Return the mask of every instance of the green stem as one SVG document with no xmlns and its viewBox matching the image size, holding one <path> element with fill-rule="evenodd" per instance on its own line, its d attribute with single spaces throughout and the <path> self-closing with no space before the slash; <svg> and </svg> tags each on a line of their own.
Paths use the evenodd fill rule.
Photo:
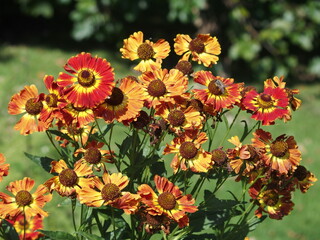
<svg viewBox="0 0 320 240">
<path fill-rule="evenodd" d="M 77 231 L 77 230 L 75 218 L 75 213 L 76 203 L 76 199 L 72 199 L 71 202 L 72 202 L 71 206 L 72 210 L 71 208 L 72 212 L 72 219 L 74 230 L 76 233 Z M 76 235 L 77 237 L 76 238 L 78 239 L 78 236 Z"/>
<path fill-rule="evenodd" d="M 222 146 L 229 134 L 231 129 L 233 126 L 236 120 L 240 113 L 241 109 L 239 108 L 237 113 L 234 118 L 231 124 L 228 128 L 224 137 L 221 141 L 218 147 Z"/>
<path fill-rule="evenodd" d="M 93 214 L 99 230 L 101 236 L 105 236 L 104 235 L 105 231 L 104 233 L 103 228 L 98 215 L 97 211 L 93 210 Z"/>
<path fill-rule="evenodd" d="M 114 209 L 115 208 L 111 207 L 112 217 L 112 224 L 113 226 L 114 238 L 112 239 L 116 240 L 116 232 L 115 231 L 116 229 L 115 222 Z"/>
<path fill-rule="evenodd" d="M 62 157 L 62 155 L 60 151 L 55 144 L 52 139 L 52 136 L 50 132 L 46 130 L 46 132 L 45 130 L 46 134 L 48 137 L 51 143 L 60 156 Z"/>
<path fill-rule="evenodd" d="M 248 134 L 244 134 L 240 140 L 241 143 L 258 125 L 258 130 L 260 127 L 261 122 L 259 121 L 257 122 L 256 123 L 247 133 Z"/>
<path fill-rule="evenodd" d="M 23 240 L 27 239 L 26 238 L 26 216 L 24 210 L 23 211 L 24 219 L 24 223 L 23 236 Z"/>
</svg>

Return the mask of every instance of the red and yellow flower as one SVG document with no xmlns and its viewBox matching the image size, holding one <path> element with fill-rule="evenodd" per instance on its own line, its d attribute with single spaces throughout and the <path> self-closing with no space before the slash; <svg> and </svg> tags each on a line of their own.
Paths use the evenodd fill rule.
<svg viewBox="0 0 320 240">
<path fill-rule="evenodd" d="M 127 78 L 122 79 L 119 87 L 114 87 L 110 96 L 101 104 L 98 107 L 95 111 L 96 115 L 103 118 L 107 123 L 113 122 L 115 119 L 119 122 L 126 122 L 128 125 L 130 119 L 132 122 L 139 114 L 140 111 L 144 105 L 144 101 L 146 98 L 146 94 L 141 85 L 137 82 L 133 80 L 129 77 L 125 77 Z"/>
<path fill-rule="evenodd" d="M 234 104 L 238 103 L 241 99 L 241 92 L 243 84 L 233 82 L 235 81 L 231 78 L 224 78 L 219 76 L 215 76 L 209 71 L 199 71 L 194 74 L 194 81 L 206 87 L 207 88 L 201 89 L 195 89 L 193 90 L 195 98 L 200 100 L 203 104 L 207 105 L 212 106 L 215 111 L 220 111 L 224 108 L 232 108 Z"/>
<path fill-rule="evenodd" d="M 160 69 L 161 67 L 162 60 L 168 56 L 170 51 L 170 46 L 168 42 L 163 39 L 159 39 L 155 44 L 151 41 L 147 40 L 144 41 L 143 33 L 140 31 L 132 34 L 129 38 L 124 40 L 124 44 L 120 51 L 122 54 L 122 58 L 126 59 L 130 59 L 131 61 L 139 59 L 140 61 L 138 65 L 133 68 L 136 70 L 142 72 L 151 71 L 155 69 Z"/>
<path fill-rule="evenodd" d="M 43 210 L 44 205 L 52 199 L 52 195 L 48 194 L 48 190 L 45 185 L 40 184 L 37 188 L 34 193 L 30 193 L 36 182 L 30 178 L 26 177 L 23 179 L 12 182 L 7 186 L 7 190 L 12 193 L 13 196 L 8 195 L 0 191 L 0 199 L 3 201 L 0 201 L 0 216 L 6 216 L 15 217 L 21 214 L 25 214 L 27 218 L 34 216 L 38 214 L 44 217 L 48 216 L 48 213 Z"/>
<path fill-rule="evenodd" d="M 282 88 L 278 87 L 275 88 L 271 87 L 265 87 L 263 92 L 259 94 L 254 90 L 248 91 L 245 95 L 242 102 L 243 106 L 248 110 L 252 112 L 252 118 L 259 121 L 262 121 L 262 125 L 273 125 L 275 120 L 283 118 L 289 114 L 287 107 L 289 103 L 286 91 Z"/>
<path fill-rule="evenodd" d="M 122 209 L 126 214 L 130 214 L 134 213 L 138 209 L 138 205 L 141 197 L 137 194 L 133 194 L 122 190 L 128 185 L 129 181 L 128 177 L 123 175 L 120 173 L 112 173 L 111 175 L 107 172 L 105 172 L 102 177 L 102 181 L 97 177 L 94 178 L 93 185 L 82 188 L 79 194 L 79 199 L 81 203 L 85 204 L 90 207 L 99 207 L 109 205 L 115 208 Z"/>
<path fill-rule="evenodd" d="M 64 88 L 64 95 L 68 101 L 76 107 L 83 107 L 90 108 L 94 107 L 99 104 L 107 97 L 111 94 L 112 89 L 115 84 L 114 81 L 114 76 L 113 69 L 108 61 L 104 59 L 97 57 L 92 57 L 90 53 L 86 53 L 82 52 L 82 53 L 70 58 L 67 62 L 64 68 L 68 73 L 60 73 L 57 81 L 57 85 Z"/>
<path fill-rule="evenodd" d="M 177 55 L 182 55 L 182 60 L 188 61 L 191 54 L 193 62 L 197 60 L 198 64 L 202 64 L 206 67 L 210 67 L 211 65 L 216 64 L 219 59 L 218 55 L 221 53 L 221 48 L 219 43 L 216 37 L 213 37 L 208 34 L 198 34 L 196 38 L 192 39 L 189 35 L 183 34 L 178 34 L 174 40 L 175 41 L 174 45 L 174 49 Z"/>
<path fill-rule="evenodd" d="M 9 172 L 9 168 L 10 164 L 5 163 L 5 157 L 1 152 L 0 155 L 0 182 L 2 181 L 3 177 L 7 176 Z"/>
<path fill-rule="evenodd" d="M 252 140 L 252 144 L 253 146 L 264 150 L 262 157 L 263 160 L 267 166 L 271 167 L 271 170 L 278 172 L 280 174 L 287 174 L 294 171 L 300 163 L 301 159 L 301 153 L 298 149 L 296 142 L 293 136 L 288 136 L 284 135 L 278 136 L 274 141 L 270 133 L 258 128 L 254 134 L 254 138 Z"/>
<path fill-rule="evenodd" d="M 72 104 L 68 104 L 68 105 L 61 110 L 61 111 L 63 118 L 63 122 L 65 122 L 67 126 L 68 125 L 75 125 L 80 128 L 84 127 L 90 123 L 95 121 L 93 109 L 85 107 L 76 107 L 76 106 Z"/>
<path fill-rule="evenodd" d="M 184 195 L 180 189 L 167 179 L 163 177 L 156 175 L 154 178 L 155 185 L 158 193 L 157 195 L 152 188 L 148 184 L 143 184 L 138 187 L 138 193 L 141 197 L 141 201 L 146 205 L 146 209 L 150 215 L 157 216 L 164 214 L 170 218 L 178 223 L 180 227 L 184 227 L 189 225 L 189 219 L 186 213 L 193 213 L 198 210 L 197 206 L 194 206 L 195 201 L 190 194 Z"/>
<path fill-rule="evenodd" d="M 166 69 L 160 69 L 152 71 L 145 72 L 139 76 L 139 79 L 142 83 L 144 90 L 147 94 L 146 104 L 145 104 L 148 108 L 152 107 L 156 108 L 159 105 L 164 102 L 168 102 L 175 103 L 175 99 L 173 98 L 183 95 L 187 89 L 188 85 L 188 80 L 187 76 L 183 75 L 183 73 L 176 69 L 172 69 L 169 71 Z"/>
<path fill-rule="evenodd" d="M 43 112 L 43 104 L 42 102 L 43 98 L 43 94 L 38 95 L 38 89 L 34 84 L 29 86 L 25 86 L 23 90 L 18 93 L 13 95 L 8 105 L 8 110 L 9 114 L 15 115 L 20 114 L 24 114 L 14 127 L 15 130 L 20 130 L 20 134 L 27 135 L 35 132 L 39 132 L 47 130 L 51 122 L 48 123 L 40 120 L 40 117 Z"/>
<path fill-rule="evenodd" d="M 212 155 L 201 147 L 202 144 L 206 142 L 208 138 L 204 132 L 199 133 L 198 130 L 190 130 L 186 131 L 179 136 L 174 138 L 170 145 L 166 143 L 166 146 L 164 150 L 164 154 L 171 154 L 171 153 L 175 154 L 173 159 L 171 163 L 171 167 L 172 167 L 175 173 L 180 169 L 184 171 L 188 169 L 194 172 L 206 172 L 211 168 L 214 163 L 212 160 Z"/>
<path fill-rule="evenodd" d="M 44 184 L 51 192 L 55 190 L 61 196 L 73 197 L 84 187 L 91 186 L 93 183 L 93 178 L 89 176 L 93 173 L 93 172 L 91 167 L 81 161 L 77 161 L 74 165 L 73 169 L 69 168 L 64 160 L 58 161 L 51 161 L 52 168 L 51 169 L 51 173 L 58 173 L 58 175 L 51 178 L 44 183 Z"/>
</svg>

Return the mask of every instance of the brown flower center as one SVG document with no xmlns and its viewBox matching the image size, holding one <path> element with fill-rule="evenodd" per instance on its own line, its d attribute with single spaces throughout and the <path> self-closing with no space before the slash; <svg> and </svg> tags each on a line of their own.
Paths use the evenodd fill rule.
<svg viewBox="0 0 320 240">
<path fill-rule="evenodd" d="M 205 48 L 205 44 L 204 43 L 201 39 L 197 38 L 193 39 L 189 44 L 189 49 L 190 51 L 198 53 L 198 54 L 204 52 Z"/>
<path fill-rule="evenodd" d="M 58 99 L 57 95 L 52 93 L 47 95 L 46 96 L 45 100 L 48 106 L 51 107 L 57 107 Z"/>
<path fill-rule="evenodd" d="M 121 192 L 118 186 L 112 183 L 108 183 L 102 188 L 101 192 L 102 198 L 106 201 L 111 201 L 116 199 L 120 197 L 121 196 Z"/>
<path fill-rule="evenodd" d="M 302 181 L 307 177 L 308 173 L 307 169 L 303 166 L 299 165 L 295 171 L 294 170 L 293 176 L 297 178 L 300 181 Z"/>
<path fill-rule="evenodd" d="M 275 141 L 271 144 L 270 149 L 270 150 L 272 154 L 273 155 L 277 157 L 281 157 L 285 156 L 288 151 L 288 145 L 285 141 L 281 140 L 276 140 L 278 141 Z"/>
<path fill-rule="evenodd" d="M 155 53 L 152 46 L 146 43 L 142 43 L 138 48 L 137 53 L 139 58 L 143 60 L 147 60 L 152 58 L 153 57 Z"/>
<path fill-rule="evenodd" d="M 163 96 L 166 92 L 167 90 L 165 85 L 161 80 L 157 79 L 158 80 L 154 80 L 149 83 L 147 90 L 150 95 L 154 97 L 159 97 Z"/>
<path fill-rule="evenodd" d="M 224 94 L 225 90 L 225 87 L 223 83 L 219 80 L 213 80 L 209 83 L 208 88 L 209 92 L 212 94 L 216 95 L 220 95 Z"/>
<path fill-rule="evenodd" d="M 184 115 L 183 111 L 179 110 L 175 110 L 171 111 L 168 115 L 168 120 L 171 125 L 175 127 L 182 126 L 186 119 L 185 114 Z"/>
<path fill-rule="evenodd" d="M 224 153 L 226 152 L 220 149 L 216 149 L 212 151 L 212 160 L 219 165 L 221 165 L 226 161 L 227 157 L 226 153 Z"/>
<path fill-rule="evenodd" d="M 203 111 L 203 105 L 200 100 L 196 99 L 191 99 L 188 103 L 187 107 L 188 105 L 188 107 L 191 106 L 200 112 Z"/>
<path fill-rule="evenodd" d="M 259 160 L 259 156 L 255 148 L 256 147 L 251 146 L 253 145 L 249 145 L 247 146 L 247 150 L 248 150 L 250 154 L 250 158 L 246 160 L 251 161 L 255 162 Z"/>
<path fill-rule="evenodd" d="M 135 121 L 132 122 L 133 126 L 138 129 L 142 129 L 142 128 L 147 126 L 148 125 L 150 121 L 150 117 L 149 117 L 148 113 L 144 112 L 146 111 L 141 110 L 140 113 L 140 114 Z"/>
<path fill-rule="evenodd" d="M 43 106 L 42 102 L 38 101 L 39 102 L 35 102 L 36 98 L 31 98 L 28 100 L 27 101 L 25 105 L 25 108 L 26 112 L 32 115 L 36 115 L 40 113 L 43 108 Z"/>
<path fill-rule="evenodd" d="M 74 135 L 79 135 L 83 133 L 84 131 L 84 129 L 82 128 L 77 127 L 76 124 L 71 124 L 73 125 L 69 125 L 67 128 L 68 133 L 73 136 Z"/>
<path fill-rule="evenodd" d="M 195 157 L 197 155 L 198 149 L 196 148 L 194 143 L 192 142 L 185 142 L 183 143 L 182 143 L 179 149 L 179 152 L 183 158 L 187 159 L 191 159 Z"/>
<path fill-rule="evenodd" d="M 273 190 L 269 190 L 265 191 L 262 198 L 264 203 L 269 206 L 274 206 L 278 203 L 279 199 L 279 195 Z"/>
<path fill-rule="evenodd" d="M 166 192 L 162 193 L 158 196 L 158 202 L 160 206 L 166 210 L 170 210 L 174 209 L 176 205 L 176 201 L 175 197 L 172 193 Z"/>
<path fill-rule="evenodd" d="M 177 69 L 183 73 L 183 75 L 188 75 L 192 73 L 193 72 L 192 65 L 189 61 L 182 60 L 180 61 L 179 61 L 175 67 Z"/>
<path fill-rule="evenodd" d="M 119 105 L 123 102 L 124 98 L 124 94 L 123 94 L 122 90 L 116 87 L 114 87 L 112 91 L 112 94 L 107 98 L 105 102 L 110 105 L 114 106 L 118 106 Z"/>
<path fill-rule="evenodd" d="M 273 106 L 273 101 L 270 95 L 266 94 L 260 94 L 260 96 L 258 96 L 257 101 L 260 107 L 263 108 L 269 108 Z"/>
<path fill-rule="evenodd" d="M 84 87 L 88 87 L 92 86 L 95 82 L 95 77 L 94 73 L 90 70 L 84 69 L 85 70 L 81 70 L 78 75 L 78 81 L 80 85 Z"/>
<path fill-rule="evenodd" d="M 84 159 L 89 163 L 92 164 L 96 164 L 100 162 L 102 156 L 100 151 L 97 148 L 91 147 L 87 149 L 84 155 Z"/>
<path fill-rule="evenodd" d="M 70 169 L 65 169 L 61 171 L 59 175 L 59 182 L 63 185 L 67 187 L 71 187 L 75 185 L 76 185 L 77 181 L 78 181 L 78 177 L 74 170 Z"/>
<path fill-rule="evenodd" d="M 26 206 L 31 204 L 33 200 L 33 198 L 29 191 L 23 190 L 21 190 L 16 194 L 15 199 L 18 206 Z"/>
</svg>

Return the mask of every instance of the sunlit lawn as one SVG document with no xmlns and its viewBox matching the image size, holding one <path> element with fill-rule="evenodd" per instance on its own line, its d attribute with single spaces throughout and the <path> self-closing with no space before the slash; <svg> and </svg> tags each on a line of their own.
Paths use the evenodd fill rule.
<svg viewBox="0 0 320 240">
<path fill-rule="evenodd" d="M 19 46 L 1 46 L 0 51 L 0 123 L 1 129 L 0 150 L 6 157 L 11 166 L 9 175 L 1 183 L 0 188 L 1 192 L 10 181 L 21 179 L 26 176 L 33 178 L 39 184 L 48 179 L 51 175 L 45 172 L 38 166 L 25 157 L 24 152 L 35 154 L 33 155 L 56 157 L 55 153 L 46 137 L 45 133 L 38 133 L 28 136 L 23 136 L 12 129 L 19 117 L 7 115 L 7 105 L 11 96 L 22 89 L 24 85 L 36 84 L 40 91 L 44 90 L 42 79 L 45 74 L 57 76 L 68 58 L 78 53 L 62 51 L 58 49 L 49 49 L 37 47 Z M 265 127 L 265 130 L 270 131 L 275 137 L 284 133 L 294 136 L 303 154 L 303 159 L 301 163 L 318 176 L 320 176 L 320 165 L 318 158 L 320 151 L 318 144 L 320 140 L 318 126 L 320 115 L 320 83 L 309 85 L 299 85 L 295 87 L 300 89 L 303 105 L 300 110 L 294 113 L 292 121 L 287 124 L 277 122 L 276 126 Z M 280 240 L 287 239 L 316 240 L 320 235 L 320 229 L 318 225 L 320 221 L 320 216 L 317 212 L 319 199 L 319 187 L 317 183 L 307 194 L 295 193 L 294 197 L 295 207 L 292 213 L 281 221 L 267 219 L 264 223 L 258 226 L 257 230 L 249 235 L 252 239 L 261 240 Z M 46 208 L 50 214 L 46 222 L 46 230 L 66 230 L 72 232 L 70 213 L 70 207 L 66 206 L 57 207 L 63 199 L 55 194 L 54 199 Z M 95 55 L 107 58 L 115 69 L 116 80 L 127 74 L 131 74 L 130 70 L 120 63 L 120 54 L 85 49 Z M 241 134 L 242 128 L 238 123 L 235 129 L 229 135 Z M 231 179 L 227 184 L 236 190 L 238 185 Z M 222 188 L 219 194 L 223 195 L 228 189 Z M 248 115 L 243 116 L 249 120 Z"/>
</svg>

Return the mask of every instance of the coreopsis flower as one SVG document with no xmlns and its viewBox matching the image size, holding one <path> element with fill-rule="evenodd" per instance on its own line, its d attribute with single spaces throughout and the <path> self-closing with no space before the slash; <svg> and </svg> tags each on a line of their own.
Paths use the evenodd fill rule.
<svg viewBox="0 0 320 240">
<path fill-rule="evenodd" d="M 173 159 L 171 163 L 171 167 L 172 167 L 175 173 L 180 169 L 184 171 L 188 169 L 194 172 L 206 172 L 211 168 L 214 163 L 212 160 L 212 155 L 201 147 L 202 144 L 206 142 L 208 138 L 204 132 L 199 133 L 196 129 L 183 132 L 180 136 L 174 138 L 170 145 L 166 143 L 166 146 L 163 152 L 165 154 L 175 154 Z"/>
<path fill-rule="evenodd" d="M 108 61 L 104 59 L 97 57 L 92 57 L 90 53 L 85 53 L 83 52 L 79 54 L 70 58 L 67 62 L 63 69 L 69 73 L 60 73 L 57 81 L 57 85 L 64 88 L 64 95 L 66 99 L 76 107 L 80 107 L 90 108 L 94 107 L 102 102 L 106 97 L 110 95 L 113 87 L 115 85 L 114 80 L 114 76 L 113 69 Z"/>
<path fill-rule="evenodd" d="M 130 59 L 131 61 L 139 59 L 140 61 L 138 65 L 134 67 L 134 69 L 141 72 L 150 71 L 161 68 L 162 60 L 168 56 L 170 51 L 170 46 L 168 42 L 163 39 L 160 39 L 155 43 L 151 41 L 142 39 L 144 38 L 143 33 L 140 31 L 132 34 L 128 39 L 124 39 L 123 48 L 119 49 L 122 54 L 122 58 L 126 59 Z"/>
<path fill-rule="evenodd" d="M 3 177 L 7 176 L 9 172 L 9 164 L 5 163 L 5 157 L 1 152 L 0 154 L 0 182 L 2 181 Z"/>
<path fill-rule="evenodd" d="M 36 230 L 41 230 L 43 227 L 43 218 L 41 215 L 37 215 L 25 219 L 25 217 L 23 214 L 19 214 L 19 215 L 11 219 L 7 219 L 8 222 L 12 224 L 18 234 L 20 239 L 27 240 L 35 240 L 40 238 L 43 234 Z"/>
<path fill-rule="evenodd" d="M 128 177 L 123 175 L 120 173 L 112 173 L 111 176 L 108 172 L 104 172 L 102 177 L 102 181 L 97 177 L 94 178 L 94 185 L 85 187 L 80 191 L 79 196 L 80 203 L 85 204 L 90 207 L 99 207 L 109 205 L 115 208 L 122 209 L 126 214 L 130 214 L 134 213 L 138 209 L 138 205 L 141 197 L 137 194 L 133 194 L 122 190 L 128 185 L 129 181 Z"/>
<path fill-rule="evenodd" d="M 249 188 L 249 193 L 251 197 L 254 201 L 259 207 L 255 212 L 255 214 L 258 218 L 262 217 L 263 212 L 267 213 L 270 218 L 280 220 L 285 216 L 289 214 L 293 208 L 294 204 L 291 200 L 291 191 L 282 191 L 272 186 L 269 187 L 268 184 L 266 187 L 258 180 L 253 186 Z"/>
<path fill-rule="evenodd" d="M 280 77 L 275 76 L 275 77 L 268 79 L 264 82 L 264 86 L 266 87 L 270 87 L 274 88 L 279 87 L 285 89 L 289 101 L 289 105 L 287 106 L 288 112 L 288 114 L 283 117 L 284 122 L 291 120 L 291 110 L 296 111 L 301 105 L 302 101 L 294 96 L 294 95 L 299 94 L 299 89 L 291 89 L 286 87 L 286 82 L 284 82 L 284 78 L 283 76 L 279 78 Z"/>
<path fill-rule="evenodd" d="M 156 115 L 160 115 L 169 125 L 170 132 L 171 131 L 177 133 L 177 134 L 183 131 L 193 129 L 201 129 L 204 121 L 204 117 L 200 114 L 200 112 L 191 106 L 190 105 L 187 109 L 178 104 L 174 104 L 168 103 L 166 104 L 162 104 L 158 109 L 156 113 Z"/>
<path fill-rule="evenodd" d="M 176 69 L 172 69 L 169 71 L 166 69 L 159 69 L 152 71 L 144 72 L 139 78 L 147 95 L 146 104 L 145 104 L 147 108 L 153 107 L 155 108 L 163 102 L 167 102 L 176 103 L 174 98 L 182 95 L 186 92 L 188 85 L 188 80 L 187 76 L 184 76 L 183 73 Z"/>
<path fill-rule="evenodd" d="M 198 64 L 202 64 L 206 67 L 210 67 L 211 65 L 216 64 L 219 59 L 218 55 L 221 53 L 221 48 L 219 43 L 216 37 L 213 37 L 208 34 L 198 34 L 196 38 L 192 39 L 189 35 L 183 34 L 178 34 L 174 40 L 175 41 L 174 45 L 174 49 L 177 55 L 182 55 L 182 60 L 188 61 L 191 54 L 193 62 L 197 60 Z"/>
<path fill-rule="evenodd" d="M 293 136 L 288 136 L 284 135 L 278 136 L 274 141 L 270 133 L 265 131 L 261 129 L 257 129 L 254 134 L 254 138 L 252 140 L 252 145 L 259 148 L 264 150 L 262 158 L 266 165 L 270 167 L 274 171 L 278 172 L 280 174 L 287 174 L 294 171 L 300 163 L 301 157 L 301 153 L 295 141 Z"/>
<path fill-rule="evenodd" d="M 99 105 L 95 111 L 96 115 L 103 118 L 107 123 L 113 122 L 115 119 L 119 122 L 124 122 L 128 124 L 130 120 L 132 121 L 138 116 L 140 111 L 144 105 L 144 101 L 146 98 L 146 94 L 141 85 L 137 82 L 133 80 L 129 77 L 122 79 L 119 87 L 114 87 L 111 94 L 103 103 Z"/>
<path fill-rule="evenodd" d="M 299 164 L 293 173 L 293 179 L 294 183 L 296 186 L 302 193 L 306 193 L 311 186 L 317 181 L 317 179 L 314 175 L 314 174 L 307 170 L 304 166 L 300 165 Z"/>
<path fill-rule="evenodd" d="M 43 107 L 43 111 L 40 117 L 41 120 L 44 121 L 52 122 L 54 118 L 61 119 L 63 118 L 61 111 L 67 104 L 66 100 L 63 97 L 63 95 L 62 88 L 58 86 L 57 82 L 54 81 L 54 77 L 51 75 L 45 75 L 44 79 L 43 79 L 45 86 L 47 89 L 49 93 L 44 95 Z"/>
<path fill-rule="evenodd" d="M 81 153 L 83 154 L 82 158 L 79 160 L 85 163 L 91 167 L 94 167 L 98 172 L 102 169 L 106 170 L 105 163 L 113 163 L 113 154 L 112 152 L 111 154 L 109 150 L 103 150 L 102 148 L 105 144 L 101 142 L 92 141 L 87 144 L 85 148 L 80 148 L 76 150 L 75 155 L 76 156 L 77 156 Z"/>
<path fill-rule="evenodd" d="M 241 95 L 240 93 L 242 89 L 243 84 L 233 82 L 235 81 L 231 78 L 224 78 L 219 76 L 215 76 L 209 71 L 199 71 L 194 74 L 194 81 L 204 86 L 204 89 L 193 89 L 194 95 L 195 98 L 200 100 L 203 104 L 211 106 L 216 111 L 220 111 L 224 108 L 232 108 L 234 104 L 238 103 L 241 99 Z"/>
<path fill-rule="evenodd" d="M 15 130 L 20 130 L 20 134 L 27 135 L 35 132 L 39 132 L 47 130 L 51 122 L 48 123 L 40 120 L 40 117 L 43 112 L 43 104 L 42 102 L 43 98 L 43 94 L 38 94 L 38 89 L 34 84 L 29 86 L 25 86 L 23 90 L 18 93 L 13 95 L 8 105 L 8 110 L 9 114 L 15 115 L 20 114 L 24 114 L 14 127 Z"/>
<path fill-rule="evenodd" d="M 49 193 L 47 188 L 42 183 L 38 186 L 34 193 L 30 193 L 36 182 L 30 178 L 26 177 L 21 180 L 14 181 L 9 184 L 6 189 L 11 192 L 13 196 L 8 195 L 0 191 L 0 199 L 3 201 L 0 201 L 0 216 L 6 216 L 15 217 L 21 214 L 25 214 L 27 218 L 34 216 L 38 214 L 44 217 L 48 216 L 48 213 L 42 209 L 47 202 L 51 201 L 52 197 Z"/>
<path fill-rule="evenodd" d="M 164 214 L 170 218 L 178 223 L 180 227 L 184 227 L 189 225 L 189 219 L 186 213 L 193 213 L 198 210 L 197 206 L 194 206 L 195 200 L 193 199 L 191 194 L 183 195 L 182 191 L 165 177 L 161 177 L 157 175 L 154 178 L 155 185 L 158 193 L 157 195 L 154 191 L 153 188 L 146 184 L 143 184 L 138 187 L 138 193 L 141 197 L 141 201 L 146 205 L 146 209 L 150 215 L 156 216 L 160 216 Z"/>
<path fill-rule="evenodd" d="M 248 91 L 244 97 L 242 101 L 243 106 L 252 113 L 252 118 L 259 121 L 262 121 L 262 125 L 273 125 L 276 119 L 281 119 L 289 113 L 287 108 L 289 103 L 286 91 L 282 88 L 278 87 L 275 88 L 271 87 L 265 87 L 263 92 L 259 94 L 254 90 Z"/>
<path fill-rule="evenodd" d="M 59 174 L 51 178 L 43 184 L 51 191 L 49 192 L 56 191 L 60 196 L 74 197 L 78 193 L 80 189 L 87 186 L 91 186 L 93 183 L 93 178 L 89 176 L 93 173 L 93 172 L 91 167 L 81 161 L 77 161 L 74 165 L 74 168 L 69 168 L 64 160 L 57 161 L 52 161 L 51 164 L 52 167 L 50 172 Z"/>
</svg>

